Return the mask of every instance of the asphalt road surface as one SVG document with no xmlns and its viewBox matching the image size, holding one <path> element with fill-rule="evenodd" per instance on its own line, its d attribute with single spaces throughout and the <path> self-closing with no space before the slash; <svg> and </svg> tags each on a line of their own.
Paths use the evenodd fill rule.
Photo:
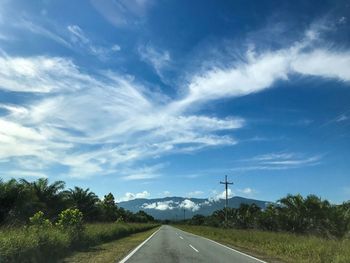
<svg viewBox="0 0 350 263">
<path fill-rule="evenodd" d="M 252 257 L 207 239 L 189 233 L 170 226 L 162 226 L 158 231 L 124 259 L 120 262 L 133 263 L 150 263 L 195 262 L 222 263 L 262 263 L 263 261 Z"/>
</svg>

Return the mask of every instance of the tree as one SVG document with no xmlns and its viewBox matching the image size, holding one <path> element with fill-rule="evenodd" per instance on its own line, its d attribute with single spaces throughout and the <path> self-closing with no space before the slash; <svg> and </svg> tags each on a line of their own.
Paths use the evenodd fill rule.
<svg viewBox="0 0 350 263">
<path fill-rule="evenodd" d="M 31 192 L 23 185 L 19 183 L 14 179 L 4 182 L 0 178 L 0 224 L 4 222 L 14 224 L 25 221 L 29 216 L 33 215 L 34 211 Z"/>
<path fill-rule="evenodd" d="M 118 209 L 116 205 L 114 197 L 112 193 L 110 193 L 104 196 L 104 200 L 102 202 L 103 216 L 104 220 L 109 221 L 114 221 L 118 219 Z"/>
<path fill-rule="evenodd" d="M 20 181 L 25 187 L 31 191 L 34 196 L 32 201 L 35 206 L 36 211 L 42 211 L 46 214 L 51 218 L 55 218 L 59 212 L 65 208 L 64 198 L 64 194 L 63 190 L 66 184 L 62 181 L 56 181 L 51 184 L 50 185 L 47 178 L 41 178 L 33 182 L 29 182 L 24 179 L 20 179 Z"/>
<path fill-rule="evenodd" d="M 66 193 L 66 195 L 71 206 L 78 209 L 82 212 L 84 216 L 84 220 L 89 221 L 94 221 L 98 219 L 99 212 L 98 209 L 97 204 L 99 200 L 95 193 L 91 192 L 89 188 L 85 189 L 85 190 L 79 187 L 74 187 L 74 189 L 69 189 Z"/>
<path fill-rule="evenodd" d="M 138 222 L 142 223 L 153 222 L 154 220 L 153 216 L 152 216 L 141 210 L 136 213 L 135 213 L 133 222 Z"/>
<path fill-rule="evenodd" d="M 203 225 L 205 221 L 205 216 L 198 214 L 197 214 L 193 216 L 190 222 L 191 224 L 196 225 Z"/>
<path fill-rule="evenodd" d="M 260 228 L 264 230 L 275 231 L 279 230 L 279 219 L 278 208 L 273 204 L 269 204 L 266 208 L 260 215 L 259 220 L 258 218 L 259 226 Z"/>
<path fill-rule="evenodd" d="M 280 212 L 280 223 L 283 230 L 300 233 L 306 232 L 308 223 L 305 217 L 305 215 L 307 212 L 304 202 L 304 198 L 300 195 L 289 195 L 279 200 L 280 206 L 279 208 Z"/>
<path fill-rule="evenodd" d="M 260 208 L 254 203 L 250 205 L 246 204 L 241 204 L 237 211 L 236 226 L 240 228 L 256 228 L 258 223 L 258 219 L 260 215 Z"/>
</svg>

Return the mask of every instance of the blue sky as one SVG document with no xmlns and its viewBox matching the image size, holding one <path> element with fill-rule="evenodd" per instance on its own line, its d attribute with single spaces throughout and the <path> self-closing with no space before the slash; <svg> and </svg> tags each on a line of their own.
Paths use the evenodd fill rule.
<svg viewBox="0 0 350 263">
<path fill-rule="evenodd" d="M 3 179 L 24 178 L 31 180 L 44 176 L 52 180 L 65 180 L 68 187 L 78 186 L 88 187 L 100 196 L 112 191 L 119 201 L 139 197 L 154 198 L 166 196 L 205 197 L 221 197 L 224 188 L 219 183 L 226 173 L 234 183 L 229 194 L 274 201 L 288 193 L 315 194 L 337 203 L 350 199 L 350 16 L 350 4 L 346 1 L 182 1 L 161 0 L 21 1 L 0 0 L 0 174 Z"/>
</svg>

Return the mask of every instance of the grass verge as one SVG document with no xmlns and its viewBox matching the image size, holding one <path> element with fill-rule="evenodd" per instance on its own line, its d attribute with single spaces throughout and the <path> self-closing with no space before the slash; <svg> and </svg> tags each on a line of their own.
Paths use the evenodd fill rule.
<svg viewBox="0 0 350 263">
<path fill-rule="evenodd" d="M 211 227 L 201 226 L 175 225 L 179 229 L 208 238 L 237 249 L 270 262 L 281 262 L 320 263 L 346 263 L 350 262 L 350 240 L 346 239 L 342 240 L 331 240 L 310 236 L 297 235 L 286 233 L 280 233 L 252 230 L 247 230 L 225 229 Z"/>
<path fill-rule="evenodd" d="M 113 241 L 101 244 L 102 245 L 95 246 L 83 251 L 75 252 L 70 256 L 63 260 L 64 263 L 78 263 L 82 262 L 87 263 L 100 263 L 117 262 L 123 258 L 129 253 L 138 245 L 156 231 L 156 228 L 143 232 L 135 234 Z"/>
<path fill-rule="evenodd" d="M 99 244 L 124 237 L 136 233 L 148 230 L 153 228 L 157 225 L 151 224 L 136 224 L 114 223 L 99 223 L 95 224 L 86 224 L 84 231 L 79 240 L 73 240 L 71 236 L 66 231 L 62 231 L 54 227 L 36 229 L 23 227 L 22 228 L 0 229 L 0 262 L 21 262 L 25 263 L 40 262 L 56 262 L 63 257 L 75 250 L 86 248 Z"/>
</svg>

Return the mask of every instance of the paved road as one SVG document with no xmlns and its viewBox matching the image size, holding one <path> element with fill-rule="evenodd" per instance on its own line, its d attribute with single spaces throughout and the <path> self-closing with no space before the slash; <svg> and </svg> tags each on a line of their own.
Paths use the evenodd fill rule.
<svg viewBox="0 0 350 263">
<path fill-rule="evenodd" d="M 261 263 L 262 261 L 228 248 L 204 238 L 197 236 L 191 234 L 170 226 L 162 226 L 157 233 L 156 233 L 145 243 L 128 259 L 123 262 L 130 263 L 149 263 L 188 262 L 197 262 L 220 263 Z"/>
</svg>

